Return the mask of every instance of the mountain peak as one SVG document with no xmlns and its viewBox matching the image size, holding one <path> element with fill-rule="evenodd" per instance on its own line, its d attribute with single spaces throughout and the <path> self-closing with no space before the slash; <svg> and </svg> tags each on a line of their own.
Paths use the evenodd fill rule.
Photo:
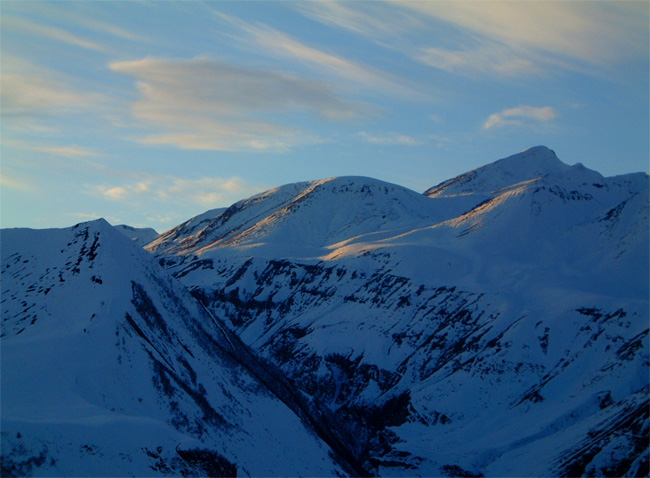
<svg viewBox="0 0 650 478">
<path fill-rule="evenodd" d="M 74 228 L 89 227 L 99 230 L 111 228 L 113 227 L 106 219 L 102 218 L 97 218 L 97 219 L 81 222 L 71 227 Z"/>
<path fill-rule="evenodd" d="M 481 193 L 491 193 L 520 183 L 538 179 L 553 174 L 562 174 L 570 171 L 572 167 L 562 162 L 556 155 L 554 151 L 542 145 L 533 147 L 521 152 L 460 175 L 444 182 L 424 192 L 426 196 L 433 197 L 454 196 Z"/>
<path fill-rule="evenodd" d="M 566 170 L 569 167 L 559 159 L 554 151 L 546 146 L 540 145 L 528 149 L 516 154 L 506 157 L 491 164 L 512 169 L 519 169 L 524 170 L 528 169 L 535 170 L 542 170 L 544 167 L 545 172 L 549 172 Z M 489 164 L 484 167 L 492 166 Z"/>
</svg>

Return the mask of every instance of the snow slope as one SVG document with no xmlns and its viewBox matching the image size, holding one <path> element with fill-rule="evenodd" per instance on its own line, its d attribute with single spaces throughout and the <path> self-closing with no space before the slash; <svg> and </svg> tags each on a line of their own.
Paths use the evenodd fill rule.
<svg viewBox="0 0 650 478">
<path fill-rule="evenodd" d="M 247 475 L 335 475 L 343 472 L 331 449 L 277 395 L 258 378 L 271 376 L 240 360 L 246 353 L 221 325 L 146 253 L 102 219 L 61 230 L 3 229 L 2 234 L 2 475 L 64 476 Z"/>
<path fill-rule="evenodd" d="M 191 241 L 191 237 L 200 231 L 227 209 L 225 208 L 216 208 L 194 217 L 154 238 L 150 241 L 156 244 L 163 242 L 171 249 L 173 243 L 175 251 L 183 248 L 182 244 Z"/>
<path fill-rule="evenodd" d="M 607 179 L 581 165 L 567 166 L 548 148 L 537 147 L 444 182 L 422 194 L 368 178 L 346 177 L 284 186 L 240 202 L 171 242 L 163 236 L 146 247 L 216 316 L 223 317 L 247 345 L 281 368 L 316 405 L 342 422 L 342 437 L 368 470 L 381 475 L 469 476 L 631 475 L 648 473 L 648 176 L 640 173 Z"/>
<path fill-rule="evenodd" d="M 328 252 L 327 247 L 333 243 L 349 239 L 361 234 L 374 233 L 376 238 L 406 232 L 423 223 L 433 223 L 452 218 L 468 206 L 461 201 L 449 201 L 445 199 L 438 201 L 439 207 L 434 207 L 431 200 L 405 188 L 370 178 L 342 177 L 286 185 L 236 203 L 224 211 L 205 213 L 167 232 L 145 247 L 153 252 L 181 257 L 196 254 L 202 257 L 234 251 L 248 251 L 256 256 L 310 258 L 318 257 Z"/>
<path fill-rule="evenodd" d="M 159 235 L 154 229 L 150 228 L 135 228 L 131 226 L 125 225 L 118 225 L 114 227 L 140 246 L 143 246 L 151 242 L 156 239 Z"/>
</svg>

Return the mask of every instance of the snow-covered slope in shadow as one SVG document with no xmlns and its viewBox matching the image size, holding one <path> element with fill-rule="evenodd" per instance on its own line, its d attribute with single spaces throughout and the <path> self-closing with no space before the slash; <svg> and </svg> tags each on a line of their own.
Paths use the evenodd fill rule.
<svg viewBox="0 0 650 478">
<path fill-rule="evenodd" d="M 344 471 L 331 457 L 332 450 L 274 394 L 256 375 L 264 375 L 259 365 L 240 361 L 247 354 L 199 304 L 145 252 L 102 219 L 61 230 L 3 229 L 2 235 L 2 476 L 28 475 L 65 476 L 138 476 L 335 475 Z M 263 376 L 267 383 L 273 381 L 270 374 Z"/>
<path fill-rule="evenodd" d="M 123 224 L 121 225 L 114 226 L 117 230 L 121 232 L 130 239 L 140 246 L 143 246 L 153 241 L 159 236 L 158 232 L 151 228 L 138 228 Z"/>
</svg>

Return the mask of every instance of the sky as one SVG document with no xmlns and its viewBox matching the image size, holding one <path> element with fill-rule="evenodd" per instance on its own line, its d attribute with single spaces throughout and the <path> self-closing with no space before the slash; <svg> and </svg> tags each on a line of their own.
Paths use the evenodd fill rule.
<svg viewBox="0 0 650 478">
<path fill-rule="evenodd" d="M 239 200 L 283 184 L 348 175 L 373 177 L 421 192 L 449 178 L 536 145 L 549 146 L 565 164 L 581 163 L 607 176 L 649 170 L 649 2 L 567 1 L 178 1 L 1 1 L 0 6 L 0 177 L 1 227 L 61 228 L 102 216 L 113 224 L 152 227 L 161 232 L 209 209 L 228 206 Z"/>
</svg>

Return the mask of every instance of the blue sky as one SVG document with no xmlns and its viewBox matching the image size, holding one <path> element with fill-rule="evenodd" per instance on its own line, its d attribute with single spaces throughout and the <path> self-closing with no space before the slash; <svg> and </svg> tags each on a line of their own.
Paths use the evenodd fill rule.
<svg viewBox="0 0 650 478">
<path fill-rule="evenodd" d="M 56 1 L 1 1 L 1 227 L 63 227 L 94 218 L 164 230 L 206 210 L 227 205 L 258 192 L 287 183 L 345 175 L 369 176 L 402 185 L 420 192 L 448 178 L 538 144 L 549 146 L 569 165 L 579 162 L 608 176 L 649 170 L 649 2 L 566 1 L 535 2 L 393 1 L 340 2 Z"/>
</svg>

